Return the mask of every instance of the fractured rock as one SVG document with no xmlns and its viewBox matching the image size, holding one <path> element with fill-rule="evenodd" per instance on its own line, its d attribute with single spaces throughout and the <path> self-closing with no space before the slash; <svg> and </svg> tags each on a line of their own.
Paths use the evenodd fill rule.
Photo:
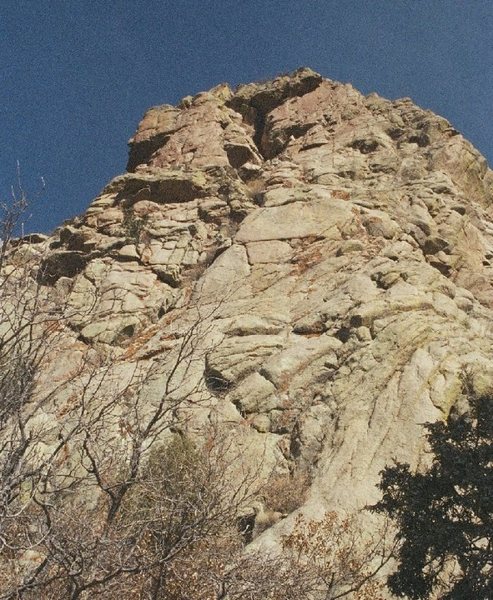
<svg viewBox="0 0 493 600">
<path fill-rule="evenodd" d="M 461 402 L 460 375 L 462 368 L 474 368 L 482 390 L 493 384 L 493 175 L 482 156 L 444 119 L 414 105 L 410 99 L 390 101 L 373 94 L 366 97 L 347 84 L 330 81 L 306 68 L 264 83 L 243 85 L 234 91 L 224 84 L 173 106 L 156 107 L 147 112 L 130 142 L 129 171 L 110 182 L 81 218 L 63 226 L 48 239 L 22 240 L 20 248 L 41 262 L 38 278 L 46 296 L 59 303 L 68 327 L 66 346 L 103 356 L 111 352 L 128 371 L 136 360 L 151 361 L 160 375 L 141 392 L 150 402 L 156 401 L 180 345 L 193 331 L 193 360 L 182 382 L 194 405 L 184 421 L 195 436 L 213 422 L 257 469 L 259 478 L 267 479 L 269 468 L 286 472 L 299 467 L 310 473 L 312 483 L 302 511 L 311 514 L 335 509 L 356 510 L 378 499 L 379 471 L 395 459 L 417 466 L 427 459 L 423 423 L 443 418 Z M 288 518 L 263 532 L 257 542 L 276 544 L 291 522 Z"/>
</svg>

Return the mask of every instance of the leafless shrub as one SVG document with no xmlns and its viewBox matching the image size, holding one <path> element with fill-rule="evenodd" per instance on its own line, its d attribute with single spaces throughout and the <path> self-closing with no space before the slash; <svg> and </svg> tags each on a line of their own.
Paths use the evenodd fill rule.
<svg viewBox="0 0 493 600">
<path fill-rule="evenodd" d="M 341 516 L 334 512 L 328 512 L 319 520 L 311 520 L 299 515 L 290 533 L 282 536 L 280 552 L 273 554 L 260 549 L 238 555 L 224 574 L 216 599 L 240 600 L 256 600 L 261 597 L 276 600 L 335 600 L 346 597 L 358 600 L 383 600 L 383 582 L 376 577 L 391 557 L 391 549 L 387 544 L 385 530 L 381 531 L 377 536 L 371 537 L 365 534 L 354 519 Z"/>
<path fill-rule="evenodd" d="M 300 507 L 304 503 L 310 483 L 310 478 L 309 473 L 296 469 L 293 473 L 273 474 L 265 486 L 264 496 L 266 505 L 273 510 L 285 514 L 290 514 Z"/>
<path fill-rule="evenodd" d="M 41 261 L 11 242 L 18 208 L 4 219 L 0 257 L 0 599 L 88 600 L 99 596 L 108 600 L 129 598 L 180 600 L 293 599 L 340 598 L 352 592 L 368 599 L 373 579 L 386 558 L 379 545 L 361 539 L 350 523 L 330 514 L 318 523 L 299 518 L 292 532 L 281 540 L 283 554 L 274 557 L 256 551 L 246 552 L 237 522 L 258 491 L 255 473 L 238 471 L 234 449 L 216 430 L 204 431 L 202 442 L 184 437 L 187 422 L 209 397 L 203 379 L 194 378 L 196 363 L 204 364 L 212 307 L 190 319 L 186 329 L 171 336 L 162 363 L 134 353 L 122 372 L 117 362 L 106 361 L 88 350 L 70 375 L 40 387 L 39 374 L 52 362 L 54 350 L 67 342 L 64 307 L 54 305 L 36 273 Z M 301 474 L 271 480 L 270 508 L 289 513 L 301 503 L 307 483 Z M 145 396 L 146 385 L 158 378 L 161 392 L 152 399 Z"/>
</svg>

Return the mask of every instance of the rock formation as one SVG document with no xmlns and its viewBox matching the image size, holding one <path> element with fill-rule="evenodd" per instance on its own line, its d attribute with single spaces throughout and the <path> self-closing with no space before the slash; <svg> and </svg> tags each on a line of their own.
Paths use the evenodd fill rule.
<svg viewBox="0 0 493 600">
<path fill-rule="evenodd" d="M 198 357 L 185 377 L 192 393 L 204 397 L 186 423 L 191 434 L 199 434 L 204 422 L 223 427 L 252 464 L 259 464 L 259 474 L 297 469 L 310 473 L 311 483 L 302 510 L 310 517 L 336 507 L 352 510 L 377 500 L 378 472 L 395 458 L 416 465 L 426 458 L 422 423 L 445 417 L 460 398 L 460 370 L 473 368 L 477 386 L 489 386 L 493 378 L 493 175 L 483 157 L 446 120 L 403 99 L 390 101 L 373 94 L 365 97 L 349 85 L 328 80 L 306 68 L 264 83 L 243 85 L 234 91 L 225 84 L 183 100 L 178 106 L 163 105 L 148 110 L 130 142 L 128 171 L 110 182 L 83 215 L 61 226 L 51 237 L 24 244 L 26 253 L 42 257 L 41 283 L 52 301 L 62 306 L 68 326 L 64 334 L 63 365 L 47 370 L 45 386 L 68 377 L 76 362 L 86 355 L 112 356 L 115 380 L 123 380 L 140 360 L 158 365 L 157 374 L 142 392 L 152 403 L 171 352 L 198 318 L 205 331 L 197 343 Z M 263 533 L 258 540 L 274 544 L 278 531 L 290 525 L 290 516 Z"/>
</svg>

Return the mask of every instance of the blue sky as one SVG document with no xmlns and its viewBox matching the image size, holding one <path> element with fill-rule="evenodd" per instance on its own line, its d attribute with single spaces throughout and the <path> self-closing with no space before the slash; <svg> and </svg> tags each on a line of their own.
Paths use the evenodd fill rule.
<svg viewBox="0 0 493 600">
<path fill-rule="evenodd" d="M 48 231 L 82 211 L 110 179 L 125 170 L 128 140 L 146 109 L 157 104 L 178 102 L 181 98 L 225 81 L 234 84 L 268 78 L 307 65 L 330 79 L 349 82 L 365 94 L 374 91 L 388 98 L 410 96 L 416 103 L 448 118 L 493 164 L 493 0 L 481 0 L 65 0 L 2 0 L 0 7 L 0 198 L 8 199 L 10 187 L 16 180 L 16 165 L 19 160 L 23 185 L 34 201 L 27 230 Z M 45 189 L 41 191 L 40 178 L 44 177 Z"/>
</svg>

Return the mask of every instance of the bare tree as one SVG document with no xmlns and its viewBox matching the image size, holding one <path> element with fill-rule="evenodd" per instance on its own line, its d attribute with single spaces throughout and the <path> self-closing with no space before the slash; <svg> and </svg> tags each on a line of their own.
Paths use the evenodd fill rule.
<svg viewBox="0 0 493 600">
<path fill-rule="evenodd" d="M 0 255 L 0 599 L 85 600 L 100 596 L 108 600 L 130 598 L 164 600 L 317 599 L 333 600 L 353 594 L 360 598 L 379 598 L 373 579 L 388 558 L 379 541 L 363 541 L 353 524 L 330 513 L 316 523 L 299 518 L 292 532 L 281 539 L 281 554 L 272 556 L 256 551 L 244 552 L 245 541 L 239 523 L 259 491 L 255 468 L 238 470 L 239 459 L 230 440 L 215 429 L 203 430 L 200 441 L 185 435 L 187 421 L 207 404 L 209 395 L 203 377 L 197 377 L 197 364 L 204 366 L 212 320 L 217 306 L 207 308 L 208 312 L 188 310 L 188 326 L 176 332 L 158 357 L 109 361 L 87 346 L 70 373 L 47 383 L 46 375 L 55 357 L 75 342 L 68 323 L 67 307 L 55 300 L 40 273 L 43 254 L 13 237 L 27 200 L 23 194 L 17 204 L 4 208 Z M 154 381 L 159 383 L 159 393 L 148 394 Z"/>
<path fill-rule="evenodd" d="M 43 256 L 13 236 L 26 204 L 24 194 L 19 202 L 4 208 L 0 270 L 0 598 L 86 598 L 114 593 L 120 597 L 167 597 L 184 565 L 205 546 L 212 547 L 212 539 L 239 540 L 235 518 L 251 493 L 255 477 L 247 472 L 231 486 L 225 473 L 232 459 L 230 449 L 217 432 L 205 434 L 199 449 L 181 435 L 192 412 L 209 398 L 203 381 L 192 375 L 197 363 L 204 364 L 204 344 L 215 306 L 204 312 L 189 310 L 189 325 L 174 335 L 167 350 L 161 351 L 160 360 L 107 361 L 88 347 L 74 371 L 57 382 L 43 382 L 40 375 L 74 338 L 69 331 L 66 307 L 55 304 L 40 272 Z M 160 393 L 151 398 L 145 391 L 155 379 L 159 383 Z"/>
</svg>

